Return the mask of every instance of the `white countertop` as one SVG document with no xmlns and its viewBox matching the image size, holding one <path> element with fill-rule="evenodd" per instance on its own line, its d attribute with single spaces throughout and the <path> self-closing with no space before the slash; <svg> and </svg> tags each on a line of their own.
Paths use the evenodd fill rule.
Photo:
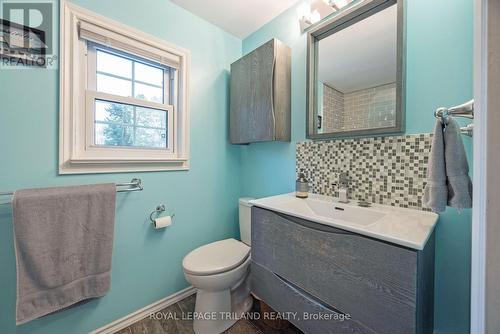
<svg viewBox="0 0 500 334">
<path fill-rule="evenodd" d="M 320 195 L 312 194 L 306 199 L 297 198 L 294 193 L 285 194 L 253 200 L 250 202 L 256 206 L 311 221 L 353 232 L 418 250 L 422 250 L 427 242 L 437 222 L 439 216 L 434 213 L 418 210 L 395 207 L 377 204 L 373 204 L 368 209 L 357 206 L 358 201 L 352 200 L 347 204 L 339 203 L 337 198 Z"/>
</svg>

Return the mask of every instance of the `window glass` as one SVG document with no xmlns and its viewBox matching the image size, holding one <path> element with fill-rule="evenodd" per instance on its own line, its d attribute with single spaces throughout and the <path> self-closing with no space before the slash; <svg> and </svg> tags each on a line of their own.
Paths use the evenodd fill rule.
<svg viewBox="0 0 500 334">
<path fill-rule="evenodd" d="M 146 100 L 159 103 L 163 103 L 163 89 L 161 88 L 156 87 L 139 83 L 134 83 L 135 90 L 135 97 L 137 98 Z"/>
<path fill-rule="evenodd" d="M 97 63 L 96 67 L 98 72 L 119 76 L 123 78 L 130 79 L 132 78 L 132 61 L 123 57 L 117 56 L 113 54 L 99 50 L 97 50 L 96 57 L 97 57 L 96 61 Z"/>
<path fill-rule="evenodd" d="M 94 144 L 100 146 L 122 146 L 129 147 L 160 148 L 164 149 L 168 147 L 167 124 L 167 111 L 124 104 L 100 100 L 96 100 L 95 105 Z"/>
<path fill-rule="evenodd" d="M 132 82 L 128 80 L 121 79 L 107 75 L 98 73 L 96 79 L 97 87 L 97 91 L 121 96 L 130 97 L 132 96 Z"/>
<path fill-rule="evenodd" d="M 97 91 L 121 96 L 130 97 L 160 103 L 164 103 L 165 100 L 164 93 L 165 69 L 153 65 L 147 64 L 138 58 L 124 56 L 97 49 L 96 54 L 96 86 Z"/>
<path fill-rule="evenodd" d="M 165 116 L 166 112 L 162 110 L 152 109 L 148 108 L 136 107 L 136 121 L 137 125 L 153 127 L 158 128 L 166 128 L 166 122 L 167 120 Z"/>
<path fill-rule="evenodd" d="M 157 85 L 155 86 L 163 87 L 164 77 L 164 70 L 160 68 L 155 67 L 140 63 L 136 63 L 134 69 L 135 76 L 134 74 L 135 80 L 152 85 Z"/>
</svg>

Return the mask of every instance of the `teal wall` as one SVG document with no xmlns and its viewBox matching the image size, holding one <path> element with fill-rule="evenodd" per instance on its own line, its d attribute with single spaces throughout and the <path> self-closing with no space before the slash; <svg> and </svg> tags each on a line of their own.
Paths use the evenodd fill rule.
<svg viewBox="0 0 500 334">
<path fill-rule="evenodd" d="M 165 0 L 150 0 L 146 3 L 135 0 L 74 0 L 80 5 L 191 50 L 192 56 L 190 84 L 191 96 L 191 169 L 187 172 L 167 172 L 66 176 L 57 176 L 58 128 L 58 70 L 0 70 L 0 190 L 59 185 L 125 181 L 138 176 L 144 181 L 144 192 L 118 195 L 111 291 L 107 296 L 84 305 L 17 327 L 15 323 L 15 269 L 10 206 L 0 205 L 0 333 L 42 333 L 86 333 L 188 286 L 183 276 L 181 262 L 187 251 L 210 241 L 237 235 L 237 198 L 241 195 L 262 196 L 292 191 L 295 177 L 295 142 L 305 140 L 305 86 L 306 38 L 300 32 L 294 8 L 290 9 L 243 41 L 243 54 L 273 37 L 281 39 L 292 48 L 292 143 L 260 143 L 242 147 L 228 145 L 228 65 L 242 55 L 242 41 L 226 33 Z M 407 0 L 407 133 L 431 132 L 433 125 L 432 110 L 439 105 L 450 105 L 463 102 L 472 96 L 472 0 Z M 465 209 L 460 215 L 449 209 L 441 218 L 437 228 L 436 275 L 436 333 L 468 333 L 469 319 L 470 227 L 471 211 Z M 146 221 L 149 213 L 158 203 L 164 203 L 177 214 L 174 225 L 164 231 L 153 231 Z M 471 140 L 465 140 L 470 155 Z"/>
<path fill-rule="evenodd" d="M 0 191 L 30 187 L 126 181 L 138 176 L 143 180 L 145 189 L 141 192 L 118 195 L 113 256 L 111 291 L 104 297 L 81 306 L 17 327 L 15 325 L 15 295 L 16 277 L 10 206 L 0 205 L 0 333 L 75 334 L 84 334 L 184 288 L 188 285 L 183 276 L 181 261 L 185 254 L 192 249 L 208 242 L 237 235 L 237 199 L 241 192 L 239 168 L 239 148 L 228 144 L 228 88 L 229 64 L 241 56 L 241 41 L 165 0 L 138 1 L 134 0 L 78 0 L 77 4 L 191 50 L 190 102 L 191 110 L 191 169 L 186 172 L 162 172 L 69 176 L 57 176 L 58 144 L 58 70 L 0 70 Z M 175 224 L 163 231 L 155 231 L 148 224 L 149 213 L 160 203 L 165 203 L 169 209 L 176 212 Z"/>
<path fill-rule="evenodd" d="M 438 106 L 459 104 L 471 98 L 473 90 L 472 76 L 473 0 L 406 0 L 407 18 L 407 69 L 406 73 L 407 119 L 407 133 L 412 134 L 432 132 L 434 123 L 433 110 Z M 300 33 L 295 9 L 291 8 L 243 41 L 243 52 L 247 53 L 274 36 L 292 47 L 292 143 L 265 143 L 253 144 L 242 148 L 241 158 L 242 164 L 243 193 L 250 196 L 264 196 L 293 191 L 295 175 L 295 142 L 305 140 L 305 120 L 306 46 L 306 35 Z M 447 210 L 441 217 L 436 230 L 435 321 L 436 333 L 460 334 L 469 332 L 470 276 L 470 244 L 471 210 L 464 210 L 460 215 L 454 210 Z M 471 140 L 465 137 L 466 146 L 471 160 Z"/>
</svg>

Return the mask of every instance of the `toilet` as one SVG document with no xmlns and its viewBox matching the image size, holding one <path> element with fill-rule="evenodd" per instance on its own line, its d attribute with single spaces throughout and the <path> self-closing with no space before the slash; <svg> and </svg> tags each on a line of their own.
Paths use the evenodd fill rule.
<svg viewBox="0 0 500 334">
<path fill-rule="evenodd" d="M 237 321 L 237 317 L 243 313 L 249 311 L 252 305 L 252 299 L 250 292 L 248 279 L 250 261 L 251 225 L 251 198 L 240 198 L 239 203 L 239 221 L 241 241 L 232 238 L 218 241 L 199 247 L 186 255 L 183 261 L 184 274 L 188 282 L 197 289 L 195 311 L 193 318 L 193 325 L 195 333 L 202 334 L 216 334 L 221 333 L 229 328 Z"/>
</svg>

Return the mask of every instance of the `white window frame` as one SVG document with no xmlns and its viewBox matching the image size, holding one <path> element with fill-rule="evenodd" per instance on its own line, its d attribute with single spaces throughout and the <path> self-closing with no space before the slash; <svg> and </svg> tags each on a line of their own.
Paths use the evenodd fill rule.
<svg viewBox="0 0 500 334">
<path fill-rule="evenodd" d="M 189 51 L 169 44 L 164 41 L 79 7 L 63 0 L 61 4 L 60 89 L 60 117 L 59 174 L 124 172 L 137 171 L 182 170 L 189 169 L 189 120 L 188 95 Z M 135 56 L 169 68 L 175 68 L 175 75 L 163 89 L 170 100 L 159 103 L 128 97 L 119 96 L 96 91 L 91 70 L 95 72 L 95 61 L 91 61 L 95 55 L 95 43 L 102 45 L 104 50 L 109 49 Z M 163 110 L 168 113 L 168 145 L 167 149 L 131 147 L 114 147 L 94 145 L 94 120 L 96 99 Z"/>
</svg>

